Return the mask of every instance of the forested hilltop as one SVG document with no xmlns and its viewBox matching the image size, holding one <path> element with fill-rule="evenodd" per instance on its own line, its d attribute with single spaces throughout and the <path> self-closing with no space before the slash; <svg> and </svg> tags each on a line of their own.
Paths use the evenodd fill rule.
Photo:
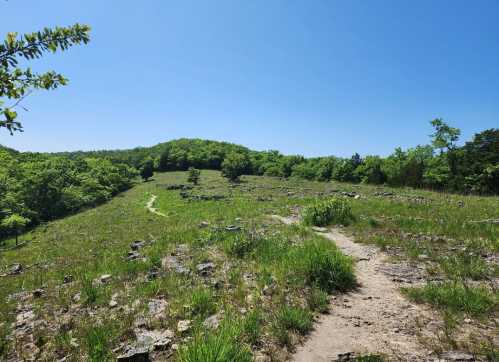
<svg viewBox="0 0 499 362">
<path fill-rule="evenodd" d="M 326 181 L 332 180 L 357 183 L 386 184 L 393 186 L 405 186 L 464 193 L 491 194 L 499 194 L 499 129 L 491 129 L 478 133 L 461 147 L 456 146 L 460 131 L 450 127 L 441 120 L 437 119 L 431 123 L 436 128 L 429 145 L 418 146 L 405 150 L 398 148 L 389 156 L 385 158 L 374 155 L 362 157 L 356 153 L 351 158 L 327 157 L 306 158 L 300 155 L 283 155 L 277 151 L 254 151 L 235 144 L 197 139 L 181 139 L 159 144 L 149 148 L 137 148 L 129 150 L 78 152 L 63 153 L 58 155 L 76 159 L 89 157 L 110 159 L 113 163 L 124 163 L 131 167 L 138 169 L 148 160 L 153 160 L 155 171 L 177 171 L 186 170 L 190 167 L 205 169 L 221 170 L 224 162 L 228 155 L 238 155 L 237 161 L 242 174 L 263 175 L 281 177 L 297 177 L 309 180 Z"/>
<path fill-rule="evenodd" d="M 225 171 L 229 168 L 236 177 L 244 174 L 273 176 L 286 178 L 293 177 L 310 180 L 325 181 L 333 180 L 352 183 L 385 184 L 392 186 L 406 186 L 466 193 L 499 194 L 499 129 L 490 129 L 477 134 L 461 147 L 456 146 L 459 130 L 450 127 L 440 120 L 434 120 L 432 124 L 436 128 L 430 144 L 405 150 L 398 148 L 388 157 L 354 155 L 350 158 L 326 157 L 308 158 L 298 155 L 283 155 L 277 151 L 254 151 L 242 146 L 229 143 L 197 139 L 179 139 L 149 147 L 125 150 L 58 153 L 54 154 L 24 153 L 0 146 L 0 237 L 21 231 L 24 227 L 64 216 L 86 207 L 94 206 L 131 187 L 141 168 L 151 163 L 155 171 L 169 171 L 186 170 L 191 167 Z"/>
</svg>

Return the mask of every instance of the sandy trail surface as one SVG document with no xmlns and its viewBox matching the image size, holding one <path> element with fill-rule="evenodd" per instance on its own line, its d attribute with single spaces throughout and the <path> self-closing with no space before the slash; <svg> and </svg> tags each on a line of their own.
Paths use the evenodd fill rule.
<svg viewBox="0 0 499 362">
<path fill-rule="evenodd" d="M 321 316 L 313 331 L 303 345 L 299 346 L 292 360 L 298 362 L 348 361 L 350 356 L 365 354 L 383 354 L 391 360 L 399 361 L 433 361 L 435 357 L 430 357 L 431 352 L 419 343 L 417 335 L 419 325 L 423 325 L 430 317 L 428 312 L 421 307 L 411 303 L 400 294 L 400 285 L 382 270 L 387 263 L 387 256 L 374 246 L 358 244 L 338 229 L 323 229 L 319 233 L 336 244 L 343 252 L 356 260 L 356 276 L 359 286 L 356 290 L 332 298 L 330 313 Z M 276 215 L 272 217 L 288 225 L 297 222 L 296 218 L 286 218 Z"/>
</svg>

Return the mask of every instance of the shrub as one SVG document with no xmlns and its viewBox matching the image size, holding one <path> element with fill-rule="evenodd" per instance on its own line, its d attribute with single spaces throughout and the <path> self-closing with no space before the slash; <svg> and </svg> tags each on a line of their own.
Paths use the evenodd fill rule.
<svg viewBox="0 0 499 362">
<path fill-rule="evenodd" d="M 347 225 L 354 220 L 354 217 L 349 203 L 343 199 L 334 198 L 326 200 L 316 200 L 313 205 L 306 207 L 303 214 L 303 220 L 306 225 L 325 226 L 333 223 Z"/>
<path fill-rule="evenodd" d="M 238 323 L 224 321 L 217 331 L 211 331 L 205 334 L 198 332 L 193 339 L 179 350 L 178 358 L 179 362 L 230 362 L 234 361 L 243 362 L 252 362 L 252 355 L 249 349 L 243 344 L 238 341 L 241 335 L 241 329 Z"/>
<path fill-rule="evenodd" d="M 444 283 L 427 283 L 424 287 L 410 288 L 402 289 L 412 300 L 421 303 L 429 303 L 441 309 L 456 313 L 462 312 L 477 316 L 486 314 L 498 308 L 498 295 L 494 294 L 484 287 L 469 287 L 460 282 L 446 282 Z"/>
<path fill-rule="evenodd" d="M 188 170 L 188 177 L 187 181 L 196 185 L 199 183 L 200 175 L 200 170 L 192 167 L 191 166 Z"/>
<path fill-rule="evenodd" d="M 230 153 L 224 160 L 222 164 L 222 175 L 227 178 L 232 182 L 237 182 L 240 176 L 249 171 L 250 167 L 250 160 L 246 154 L 238 153 Z"/>
<path fill-rule="evenodd" d="M 150 178 L 153 176 L 154 172 L 154 163 L 152 159 L 150 158 L 149 158 L 145 160 L 140 170 L 140 174 L 143 179 L 147 182 L 149 178 Z"/>
<path fill-rule="evenodd" d="M 298 248 L 291 255 L 298 272 L 303 274 L 309 285 L 314 286 L 328 293 L 336 290 L 341 291 L 345 291 L 352 288 L 355 284 L 352 260 L 348 257 L 342 254 L 330 241 L 324 240 L 308 241 Z"/>
</svg>

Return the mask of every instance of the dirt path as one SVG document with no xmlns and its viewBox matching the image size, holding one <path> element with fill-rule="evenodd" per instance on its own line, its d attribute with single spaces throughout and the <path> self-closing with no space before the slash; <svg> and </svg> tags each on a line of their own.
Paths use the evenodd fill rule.
<svg viewBox="0 0 499 362">
<path fill-rule="evenodd" d="M 157 196 L 156 195 L 152 195 L 149 201 L 147 202 L 146 207 L 151 213 L 164 217 L 166 217 L 166 215 L 160 212 L 155 208 L 153 206 L 157 198 Z"/>
<path fill-rule="evenodd" d="M 416 335 L 417 327 L 417 320 L 425 320 L 428 316 L 427 312 L 418 306 L 409 303 L 399 292 L 400 285 L 395 282 L 381 270 L 386 263 L 386 256 L 375 247 L 355 243 L 352 239 L 336 229 L 329 229 L 319 234 L 335 242 L 342 252 L 356 259 L 356 276 L 359 283 L 359 288 L 353 292 L 333 297 L 330 314 L 322 316 L 304 345 L 298 347 L 292 360 L 298 362 L 348 361 L 348 354 L 384 353 L 392 360 L 411 361 L 433 361 L 428 350 L 419 343 Z M 286 224 L 296 223 L 296 219 L 285 218 L 278 216 L 272 216 Z"/>
</svg>

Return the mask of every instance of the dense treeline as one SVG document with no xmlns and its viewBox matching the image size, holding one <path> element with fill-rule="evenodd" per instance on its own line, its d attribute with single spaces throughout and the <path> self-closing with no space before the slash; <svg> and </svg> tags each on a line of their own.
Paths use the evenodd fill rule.
<svg viewBox="0 0 499 362">
<path fill-rule="evenodd" d="M 114 195 L 131 187 L 133 179 L 137 176 L 136 170 L 125 164 L 113 164 L 110 160 L 94 158 L 72 158 L 30 153 L 21 153 L 1 147 L 0 152 L 0 237 L 16 233 L 26 226 L 33 225 L 69 214 L 87 206 L 94 206 L 109 199 Z"/>
<path fill-rule="evenodd" d="M 436 132 L 432 135 L 431 145 L 419 146 L 405 150 L 398 148 L 388 157 L 354 155 L 350 158 L 326 157 L 308 158 L 298 155 L 287 156 L 275 151 L 253 151 L 235 144 L 197 139 L 181 139 L 159 144 L 153 147 L 111 151 L 74 152 L 54 154 L 20 153 L 11 149 L 0 147 L 0 236 L 17 231 L 25 224 L 34 224 L 66 215 L 85 207 L 99 204 L 131 186 L 134 178 L 140 174 L 146 179 L 152 176 L 152 171 L 167 171 L 186 170 L 190 168 L 222 170 L 223 175 L 235 182 L 241 174 L 263 175 L 287 178 L 292 177 L 321 181 L 337 181 L 435 189 L 466 193 L 499 194 L 499 129 L 490 129 L 477 134 L 460 148 L 456 144 L 460 132 L 438 119 L 432 122 Z"/>
<path fill-rule="evenodd" d="M 298 155 L 285 156 L 276 151 L 257 152 L 234 144 L 196 139 L 182 139 L 160 144 L 150 148 L 139 148 L 131 150 L 113 151 L 79 152 L 65 154 L 72 158 L 90 157 L 105 158 L 115 163 L 125 163 L 132 167 L 139 168 L 148 160 L 152 160 L 156 171 L 186 170 L 190 167 L 221 170 L 225 159 L 229 160 L 230 164 L 245 174 L 264 175 L 288 178 L 293 177 L 322 181 L 334 180 L 354 183 L 387 184 L 391 186 L 405 186 L 466 193 L 499 194 L 499 129 L 489 129 L 475 135 L 472 140 L 460 147 L 456 145 L 460 133 L 458 129 L 450 127 L 441 120 L 437 119 L 432 122 L 435 132 L 431 138 L 431 145 L 419 146 L 405 150 L 398 148 L 388 157 L 370 156 L 362 157 L 356 154 L 349 158 L 328 157 L 308 158 Z"/>
</svg>

